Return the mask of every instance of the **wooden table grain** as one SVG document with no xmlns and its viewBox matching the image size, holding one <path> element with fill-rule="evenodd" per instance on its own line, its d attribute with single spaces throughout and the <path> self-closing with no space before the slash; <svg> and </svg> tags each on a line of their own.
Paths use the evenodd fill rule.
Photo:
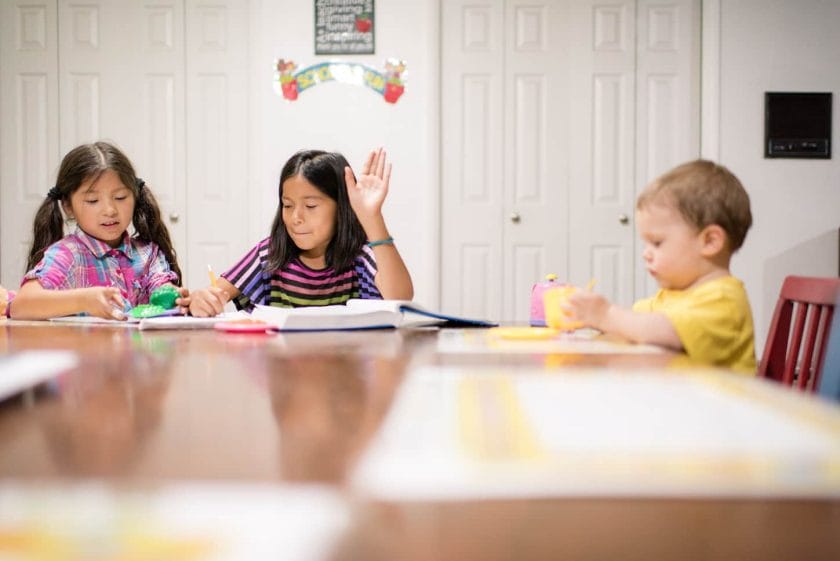
<svg viewBox="0 0 840 561">
<path fill-rule="evenodd" d="M 0 324 L 0 354 L 42 349 L 68 349 L 79 353 L 79 365 L 56 380 L 22 396 L 0 402 L 0 480 L 34 482 L 103 481 L 120 485 L 144 485 L 197 480 L 215 482 L 319 483 L 338 489 L 352 505 L 352 525 L 333 551 L 332 559 L 485 560 L 573 559 L 840 559 L 840 501 L 826 499 L 686 499 L 576 498 L 423 502 L 382 502 L 358 495 L 347 483 L 351 469 L 379 427 L 409 367 L 425 365 L 485 366 L 515 369 L 546 365 L 545 355 L 443 354 L 436 352 L 436 330 L 413 330 L 270 335 L 237 335 L 208 331 L 138 331 L 133 329 L 5 322 Z M 576 367 L 648 368 L 665 365 L 667 355 L 594 355 L 574 358 Z"/>
</svg>

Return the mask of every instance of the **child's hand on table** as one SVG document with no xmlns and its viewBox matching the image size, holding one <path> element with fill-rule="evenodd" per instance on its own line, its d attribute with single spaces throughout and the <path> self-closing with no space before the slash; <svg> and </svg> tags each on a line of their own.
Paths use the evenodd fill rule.
<svg viewBox="0 0 840 561">
<path fill-rule="evenodd" d="M 191 293 L 189 307 L 189 312 L 195 317 L 212 317 L 218 315 L 223 312 L 224 307 L 228 300 L 227 294 L 223 289 L 216 287 L 208 287 L 208 288 L 196 290 Z"/>
<path fill-rule="evenodd" d="M 125 320 L 126 316 L 124 311 L 126 307 L 126 302 L 118 288 L 114 287 L 91 287 L 89 288 L 81 289 L 81 299 L 82 309 L 91 316 L 107 319 Z"/>
<path fill-rule="evenodd" d="M 603 326 L 607 317 L 611 304 L 604 296 L 588 291 L 583 291 L 577 290 L 570 295 L 565 309 L 576 319 L 588 326 L 603 330 Z"/>
</svg>

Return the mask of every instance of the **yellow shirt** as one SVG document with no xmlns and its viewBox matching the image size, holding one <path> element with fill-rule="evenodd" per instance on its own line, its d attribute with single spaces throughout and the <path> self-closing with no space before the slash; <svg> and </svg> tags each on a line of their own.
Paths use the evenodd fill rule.
<svg viewBox="0 0 840 561">
<path fill-rule="evenodd" d="M 755 373 L 756 367 L 754 344 L 754 330 L 750 305 L 742 282 L 730 275 L 706 282 L 689 290 L 673 290 L 661 289 L 654 297 L 637 301 L 632 310 L 639 312 L 656 312 L 664 314 L 671 322 L 689 358 L 695 361 L 718 366 L 724 366 L 746 373 Z"/>
</svg>

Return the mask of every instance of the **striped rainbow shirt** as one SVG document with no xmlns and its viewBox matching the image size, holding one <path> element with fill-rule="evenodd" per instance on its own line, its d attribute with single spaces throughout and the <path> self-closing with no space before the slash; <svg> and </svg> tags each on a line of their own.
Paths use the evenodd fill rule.
<svg viewBox="0 0 840 561">
<path fill-rule="evenodd" d="M 269 238 L 265 238 L 249 251 L 239 262 L 221 275 L 239 290 L 241 294 L 233 300 L 237 309 L 252 310 L 255 304 L 283 307 L 296 307 L 344 304 L 351 298 L 376 299 L 383 298 L 374 283 L 377 268 L 373 252 L 368 246 L 363 246 L 351 269 L 338 274 L 330 267 L 319 270 L 309 268 L 296 257 L 281 270 L 268 271 L 266 267 L 269 250 Z"/>
</svg>

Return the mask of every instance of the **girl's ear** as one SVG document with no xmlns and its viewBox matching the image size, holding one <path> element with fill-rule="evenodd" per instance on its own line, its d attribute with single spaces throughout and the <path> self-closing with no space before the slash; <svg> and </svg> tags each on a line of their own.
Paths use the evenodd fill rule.
<svg viewBox="0 0 840 561">
<path fill-rule="evenodd" d="M 62 200 L 61 204 L 66 216 L 70 219 L 74 219 L 73 213 L 72 211 L 72 207 L 69 201 L 70 200 Z"/>
<path fill-rule="evenodd" d="M 727 235 L 721 225 L 713 224 L 705 227 L 700 233 L 701 245 L 701 254 L 706 257 L 712 257 L 718 254 L 726 248 L 727 242 Z"/>
</svg>

